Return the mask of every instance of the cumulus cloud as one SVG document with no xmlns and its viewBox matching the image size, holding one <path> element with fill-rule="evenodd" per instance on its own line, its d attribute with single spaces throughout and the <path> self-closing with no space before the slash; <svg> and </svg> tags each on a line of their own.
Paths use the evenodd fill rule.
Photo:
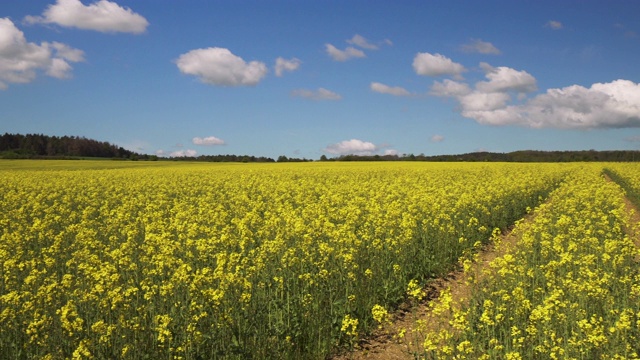
<svg viewBox="0 0 640 360">
<path fill-rule="evenodd" d="M 331 44 L 325 44 L 327 54 L 334 60 L 337 61 L 343 62 L 353 58 L 361 58 L 366 57 L 365 53 L 361 50 L 357 49 L 353 47 L 348 47 L 344 50 L 340 50 Z"/>
<path fill-rule="evenodd" d="M 489 92 L 489 93 L 478 91 L 473 91 L 473 92 L 458 97 L 461 106 L 464 114 L 473 111 L 489 111 L 502 108 L 508 104 L 511 99 L 510 95 L 506 93 L 495 92 L 493 93 Z"/>
<path fill-rule="evenodd" d="M 440 82 L 435 82 L 429 94 L 437 96 L 452 97 L 458 101 L 461 114 L 482 124 L 495 125 L 518 125 L 535 128 L 593 129 L 600 128 L 617 128 L 640 127 L 640 84 L 621 79 L 606 83 L 596 83 L 587 88 L 579 85 L 573 85 L 562 88 L 549 89 L 544 93 L 528 98 L 525 94 L 536 90 L 535 78 L 526 72 L 504 67 L 494 68 L 486 64 L 480 64 L 486 73 L 487 81 L 478 82 L 474 89 L 463 83 L 447 80 Z M 513 104 L 514 93 L 516 93 L 521 103 Z"/>
<path fill-rule="evenodd" d="M 513 91 L 522 93 L 531 92 L 537 90 L 536 79 L 531 75 L 525 71 L 520 71 L 507 67 L 493 67 L 486 63 L 480 63 L 480 67 L 484 70 L 488 81 L 477 82 L 476 87 L 478 91 L 485 92 L 498 92 Z"/>
<path fill-rule="evenodd" d="M 342 99 L 342 96 L 336 93 L 331 91 L 324 88 L 320 88 L 317 90 L 297 89 L 292 91 L 291 96 L 297 97 L 301 97 L 313 100 L 338 100 Z"/>
<path fill-rule="evenodd" d="M 253 86 L 260 82 L 263 77 L 267 74 L 267 67 L 264 63 L 257 61 L 245 62 L 242 58 L 235 55 L 225 48 L 211 47 L 210 48 L 198 49 L 193 50 L 181 55 L 175 62 L 180 71 L 185 74 L 196 76 L 201 82 L 212 85 L 225 86 Z"/>
<path fill-rule="evenodd" d="M 27 41 L 24 35 L 9 18 L 0 18 L 0 89 L 7 89 L 9 83 L 29 83 L 36 78 L 38 69 L 45 72 L 49 76 L 61 79 L 70 77 L 72 68 L 69 63 L 84 61 L 84 51 L 72 48 L 65 44 L 56 42 L 51 43 L 43 42 L 39 45 Z"/>
<path fill-rule="evenodd" d="M 448 79 L 446 79 L 441 82 L 436 81 L 432 86 L 429 93 L 434 96 L 449 97 L 458 97 L 466 95 L 471 92 L 471 88 L 465 83 L 455 81 Z"/>
<path fill-rule="evenodd" d="M 377 45 L 370 43 L 367 39 L 362 36 L 358 34 L 355 34 L 351 39 L 347 40 L 347 43 L 358 46 L 358 47 L 371 50 L 376 50 L 379 48 Z"/>
<path fill-rule="evenodd" d="M 149 23 L 144 17 L 134 12 L 129 8 L 121 7 L 117 3 L 106 0 L 101 0 L 89 5 L 84 6 L 80 0 L 57 0 L 56 4 L 51 5 L 43 12 L 42 16 L 28 16 L 23 20 L 27 23 L 32 24 L 40 23 L 45 24 L 56 24 L 65 27 L 73 27 L 81 29 L 98 31 L 103 32 L 121 32 L 137 34 L 145 32 Z"/>
<path fill-rule="evenodd" d="M 545 27 L 555 30 L 559 30 L 563 28 L 563 24 L 559 21 L 553 20 L 549 20 L 545 25 Z"/>
<path fill-rule="evenodd" d="M 275 71 L 276 76 L 281 77 L 285 71 L 291 72 L 297 70 L 300 66 L 302 62 L 296 58 L 288 59 L 288 60 L 281 57 L 276 58 Z"/>
<path fill-rule="evenodd" d="M 429 93 L 432 95 L 444 97 L 451 97 L 458 100 L 462 114 L 466 116 L 473 113 L 488 111 L 494 111 L 505 107 L 512 99 L 512 93 L 517 93 L 519 97 L 523 97 L 525 93 L 531 92 L 537 90 L 536 79 L 525 71 L 520 71 L 506 67 L 493 67 L 486 63 L 481 63 L 479 67 L 484 70 L 487 81 L 481 81 L 476 83 L 473 89 L 465 83 L 446 79 L 441 82 L 434 82 Z"/>
<path fill-rule="evenodd" d="M 396 96 L 411 96 L 410 92 L 405 89 L 401 87 L 392 87 L 381 83 L 375 82 L 370 83 L 370 88 L 372 91 L 384 94 L 388 94 Z"/>
<path fill-rule="evenodd" d="M 415 57 L 413 63 L 413 67 L 416 73 L 420 75 L 432 76 L 451 75 L 457 78 L 460 78 L 462 73 L 466 71 L 463 65 L 454 62 L 450 59 L 440 54 L 418 53 Z"/>
<path fill-rule="evenodd" d="M 502 52 L 491 43 L 483 41 L 479 39 L 473 39 L 470 43 L 462 45 L 461 48 L 462 51 L 470 53 L 493 54 L 499 54 Z"/>
<path fill-rule="evenodd" d="M 214 136 L 210 136 L 203 138 L 199 137 L 195 137 L 192 139 L 192 143 L 196 145 L 212 146 L 215 145 L 224 145 L 225 141 Z"/>
<path fill-rule="evenodd" d="M 197 150 L 187 149 L 185 150 L 181 150 L 172 152 L 168 155 L 171 157 L 193 157 L 197 155 Z"/>
<path fill-rule="evenodd" d="M 385 149 L 383 155 L 388 156 L 395 156 L 399 154 L 398 150 L 392 149 Z"/>
<path fill-rule="evenodd" d="M 324 150 L 325 152 L 336 155 L 370 155 L 377 151 L 378 149 L 375 144 L 356 139 L 350 139 L 352 140 L 347 140 L 327 146 Z"/>
<path fill-rule="evenodd" d="M 445 140 L 444 136 L 436 134 L 437 135 L 433 135 L 430 139 L 431 142 L 441 142 Z"/>
</svg>

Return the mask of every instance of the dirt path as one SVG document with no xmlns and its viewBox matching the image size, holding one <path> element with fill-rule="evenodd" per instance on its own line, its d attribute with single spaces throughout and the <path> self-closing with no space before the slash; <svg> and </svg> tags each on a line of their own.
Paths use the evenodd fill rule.
<svg viewBox="0 0 640 360">
<path fill-rule="evenodd" d="M 628 198 L 624 196 L 625 208 L 627 213 L 631 214 L 631 223 L 633 224 L 631 228 L 626 229 L 627 233 L 634 239 L 636 246 L 640 248 L 640 211 L 636 205 Z M 609 176 L 605 174 L 604 176 L 607 181 L 614 182 Z"/>
<path fill-rule="evenodd" d="M 427 286 L 425 300 L 416 305 L 404 304 L 393 316 L 391 323 L 374 332 L 372 336 L 362 340 L 354 351 L 333 357 L 332 360 L 360 360 L 364 359 L 381 360 L 390 360 L 413 359 L 421 352 L 421 341 L 423 337 L 416 328 L 421 321 L 428 328 L 435 326 L 436 320 L 431 326 L 429 319 L 434 319 L 431 305 L 443 290 L 449 288 L 453 299 L 468 299 L 471 294 L 471 285 L 465 281 L 466 276 L 461 269 L 449 274 L 444 278 L 435 280 Z M 496 258 L 505 254 L 518 243 L 519 235 L 514 233 L 512 228 L 500 236 L 498 240 L 482 249 L 477 255 L 476 260 L 471 266 L 471 273 L 478 279 L 483 276 L 483 271 L 489 268 L 488 264 Z M 635 241 L 636 245 L 640 248 L 640 210 L 625 196 L 625 206 L 628 213 L 632 214 L 632 222 L 635 226 L 627 230 Z M 524 217 L 520 222 L 525 225 L 531 222 L 536 215 L 535 212 Z M 608 181 L 612 181 L 608 176 L 604 176 Z M 442 323 L 442 319 L 438 319 L 437 323 Z M 404 332 L 404 336 L 398 335 Z"/>
<path fill-rule="evenodd" d="M 493 243 L 484 247 L 477 255 L 476 260 L 471 265 L 471 269 L 466 276 L 462 270 L 451 272 L 444 278 L 436 279 L 429 284 L 425 290 L 426 296 L 424 300 L 418 304 L 405 303 L 393 316 L 391 323 L 374 332 L 372 336 L 362 340 L 354 351 L 333 357 L 332 360 L 359 360 L 363 359 L 384 360 L 414 359 L 416 354 L 420 353 L 422 348 L 421 344 L 423 337 L 416 328 L 421 321 L 423 329 L 437 326 L 434 321 L 428 319 L 435 319 L 430 304 L 437 298 L 443 290 L 449 289 L 453 299 L 469 299 L 472 290 L 471 286 L 465 280 L 469 273 L 479 279 L 483 277 L 483 270 L 488 268 L 488 264 L 497 257 L 503 255 L 517 243 L 518 237 L 510 228 Z M 531 222 L 534 214 L 530 214 L 520 221 L 526 223 Z M 440 324 L 442 320 L 442 315 L 437 315 Z M 403 337 L 398 335 L 404 333 Z"/>
</svg>

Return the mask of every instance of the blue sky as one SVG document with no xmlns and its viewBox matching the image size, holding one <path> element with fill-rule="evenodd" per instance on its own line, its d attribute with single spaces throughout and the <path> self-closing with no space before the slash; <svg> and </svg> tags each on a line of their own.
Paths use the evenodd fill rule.
<svg viewBox="0 0 640 360">
<path fill-rule="evenodd" d="M 640 150 L 640 1 L 356 1 L 54 0 L 10 0 L 0 3 L 0 132 L 83 136 L 116 144 L 137 152 L 167 156 L 223 154 L 317 158 L 350 154 L 453 154 L 480 151 L 508 152 L 518 150 Z"/>
</svg>

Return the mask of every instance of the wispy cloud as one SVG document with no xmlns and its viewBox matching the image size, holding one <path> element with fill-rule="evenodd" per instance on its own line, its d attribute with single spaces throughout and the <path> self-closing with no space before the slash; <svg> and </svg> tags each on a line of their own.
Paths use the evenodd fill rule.
<svg viewBox="0 0 640 360">
<path fill-rule="evenodd" d="M 559 21 L 553 20 L 549 20 L 545 25 L 545 27 L 555 30 L 559 30 L 563 29 L 563 24 Z"/>
<path fill-rule="evenodd" d="M 492 44 L 493 43 L 483 41 L 479 39 L 472 39 L 471 42 L 461 45 L 461 50 L 468 53 L 494 54 L 501 54 L 501 51 Z"/>
<path fill-rule="evenodd" d="M 628 29 L 624 24 L 620 23 L 616 23 L 615 25 L 614 23 L 614 27 L 622 31 L 623 31 L 625 37 L 631 39 L 635 39 L 639 37 L 640 37 L 640 35 L 636 31 Z"/>
<path fill-rule="evenodd" d="M 433 142 L 438 143 L 444 141 L 444 136 L 437 134 L 432 136 L 431 135 L 430 141 Z"/>
<path fill-rule="evenodd" d="M 353 47 L 348 47 L 344 50 L 340 50 L 331 44 L 325 44 L 326 52 L 333 60 L 337 61 L 342 62 L 355 58 L 363 58 L 367 55 L 361 50 L 357 49 Z"/>
<path fill-rule="evenodd" d="M 282 77 L 285 71 L 290 72 L 297 70 L 301 66 L 302 61 L 296 58 L 289 59 L 285 59 L 279 56 L 276 60 L 275 67 L 274 67 L 276 77 Z"/>
<path fill-rule="evenodd" d="M 324 88 L 320 88 L 316 90 L 298 89 L 291 91 L 291 96 L 305 98 L 313 100 L 338 100 L 342 99 L 342 96 L 332 91 L 328 90 Z"/>
<path fill-rule="evenodd" d="M 396 86 L 396 87 L 389 86 L 378 82 L 372 82 L 370 85 L 370 89 L 375 92 L 384 94 L 388 94 L 396 96 L 410 96 L 411 94 L 409 91 L 401 87 Z"/>
<path fill-rule="evenodd" d="M 371 50 L 377 50 L 380 46 L 370 43 L 368 40 L 362 36 L 358 34 L 355 34 L 351 39 L 347 40 L 347 43 L 358 46 L 358 47 Z"/>
</svg>

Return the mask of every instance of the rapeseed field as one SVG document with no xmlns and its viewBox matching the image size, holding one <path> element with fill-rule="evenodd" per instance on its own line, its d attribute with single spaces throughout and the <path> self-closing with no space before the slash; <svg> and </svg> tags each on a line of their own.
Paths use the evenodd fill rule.
<svg viewBox="0 0 640 360">
<path fill-rule="evenodd" d="M 620 204 L 623 189 L 601 177 L 604 165 L 468 163 L 323 163 L 273 164 L 147 163 L 94 161 L 56 162 L 1 161 L 0 170 L 0 357 L 11 359 L 205 359 L 226 358 L 323 359 L 339 348 L 349 348 L 386 320 L 398 304 L 410 297 L 422 297 L 420 290 L 428 280 L 448 273 L 460 261 L 533 209 L 546 215 L 536 225 L 522 230 L 523 240 L 512 257 L 495 259 L 493 278 L 488 276 L 470 306 L 455 316 L 457 324 L 445 332 L 425 335 L 425 357 L 556 358 L 637 357 L 640 281 L 637 268 L 638 251 L 622 228 L 631 224 Z M 623 178 L 638 178 L 640 168 L 612 167 Z M 551 196 L 554 206 L 542 205 Z"/>
<path fill-rule="evenodd" d="M 423 326 L 423 358 L 488 359 L 639 359 L 640 352 L 640 251 L 629 234 L 637 234 L 638 224 L 632 221 L 632 214 L 625 209 L 623 188 L 603 177 L 603 164 L 584 166 L 571 172 L 551 194 L 549 202 L 541 205 L 535 210 L 536 215 L 530 223 L 519 222 L 514 230 L 519 240 L 514 249 L 492 261 L 480 281 L 471 271 L 467 281 L 474 283 L 470 299 L 452 299 L 444 295 L 432 305 L 435 311 L 447 314 L 446 320 L 436 328 Z M 626 181 L 636 190 L 640 168 L 636 165 L 606 164 L 606 171 Z"/>
</svg>

